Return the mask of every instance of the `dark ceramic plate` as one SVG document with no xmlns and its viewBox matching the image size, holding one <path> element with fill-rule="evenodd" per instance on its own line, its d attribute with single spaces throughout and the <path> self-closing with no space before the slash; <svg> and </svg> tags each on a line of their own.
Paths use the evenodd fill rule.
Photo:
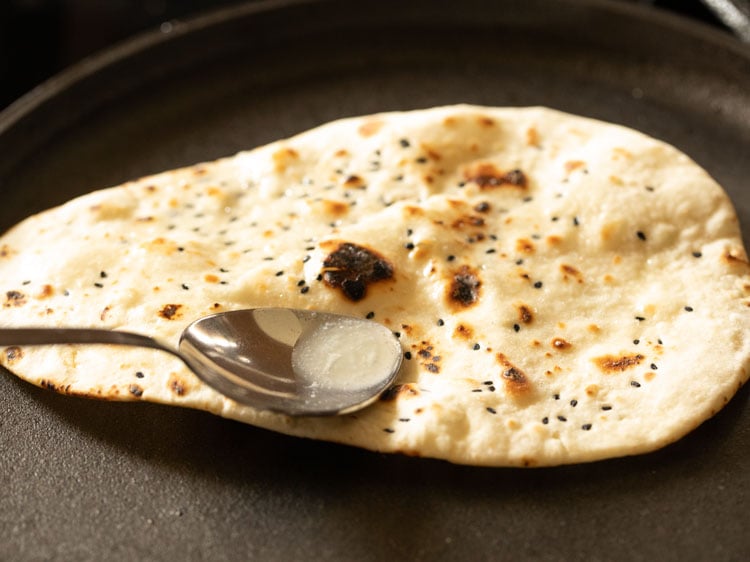
<svg viewBox="0 0 750 562">
<path fill-rule="evenodd" d="M 746 513 L 750 500 L 750 405 L 744 388 L 722 412 L 680 442 L 650 455 L 551 469 L 480 469 L 431 460 L 381 455 L 326 443 L 289 438 L 198 412 L 147 404 L 106 403 L 62 396 L 25 384 L 6 372 L 0 374 L 0 553 L 3 560 L 233 560 L 499 560 L 741 560 L 750 552 Z M 83 193 L 157 171 L 231 154 L 342 116 L 460 102 L 496 105 L 542 105 L 629 125 L 680 147 L 705 167 L 728 189 L 746 226 L 750 224 L 750 51 L 732 39 L 694 24 L 631 4 L 594 1 L 374 1 L 258 2 L 220 12 L 143 37 L 83 63 L 37 89 L 0 115 L 0 228 L 5 229 L 24 216 Z"/>
</svg>

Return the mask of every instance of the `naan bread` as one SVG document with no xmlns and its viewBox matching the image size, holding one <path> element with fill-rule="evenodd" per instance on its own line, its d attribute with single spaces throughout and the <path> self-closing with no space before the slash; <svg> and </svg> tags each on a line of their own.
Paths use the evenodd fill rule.
<svg viewBox="0 0 750 562">
<path fill-rule="evenodd" d="M 224 160 L 160 174 L 84 196 L 24 221 L 0 239 L 0 325 L 91 326 L 140 332 L 177 344 L 180 332 L 193 319 L 219 311 L 261 306 L 289 306 L 372 316 L 399 335 L 406 359 L 396 385 L 365 411 L 337 418 L 293 418 L 243 407 L 203 384 L 176 359 L 158 351 L 100 346 L 10 347 L 0 353 L 3 365 L 27 381 L 67 394 L 118 400 L 142 400 L 195 408 L 288 434 L 475 465 L 537 466 L 579 462 L 650 451 L 680 438 L 719 410 L 747 379 L 750 347 L 750 275 L 737 218 L 727 195 L 698 165 L 672 147 L 628 129 L 543 108 L 512 109 L 455 106 L 342 120 Z"/>
</svg>

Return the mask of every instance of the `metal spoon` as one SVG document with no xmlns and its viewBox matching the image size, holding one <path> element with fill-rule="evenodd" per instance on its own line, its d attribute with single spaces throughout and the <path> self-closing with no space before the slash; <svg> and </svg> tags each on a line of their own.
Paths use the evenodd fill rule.
<svg viewBox="0 0 750 562">
<path fill-rule="evenodd" d="M 78 328 L 34 328 L 0 329 L 0 345 L 83 344 L 114 344 L 155 348 L 176 355 L 202 380 L 230 398 L 255 408 L 293 415 L 332 415 L 348 413 L 364 407 L 373 402 L 394 380 L 402 360 L 402 349 L 392 332 L 374 321 L 328 313 L 282 308 L 259 308 L 224 312 L 197 319 L 182 332 L 177 349 L 145 335 L 111 330 Z"/>
</svg>

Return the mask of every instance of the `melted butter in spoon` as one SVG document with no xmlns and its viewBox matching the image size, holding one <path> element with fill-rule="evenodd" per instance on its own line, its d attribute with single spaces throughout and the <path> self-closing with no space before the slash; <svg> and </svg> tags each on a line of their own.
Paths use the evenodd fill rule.
<svg viewBox="0 0 750 562">
<path fill-rule="evenodd" d="M 401 360 L 401 348 L 391 331 L 379 324 L 372 322 L 364 322 L 359 319 L 343 317 L 313 325 L 311 329 L 305 330 L 296 342 L 292 351 L 292 367 L 299 379 L 313 388 L 332 388 L 345 391 L 354 391 L 371 387 L 378 384 L 396 368 Z"/>
</svg>

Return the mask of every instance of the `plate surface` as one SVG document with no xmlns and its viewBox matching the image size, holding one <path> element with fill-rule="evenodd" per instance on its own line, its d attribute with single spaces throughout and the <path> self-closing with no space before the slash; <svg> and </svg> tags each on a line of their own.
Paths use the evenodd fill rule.
<svg viewBox="0 0 750 562">
<path fill-rule="evenodd" d="M 0 559 L 299 560 L 501 560 L 741 560 L 750 550 L 745 520 L 750 498 L 750 407 L 745 387 L 722 412 L 679 442 L 651 455 L 550 469 L 483 469 L 370 452 L 282 436 L 202 413 L 148 404 L 107 403 L 61 396 L 28 385 L 0 372 Z M 543 105 L 630 126 L 678 146 L 705 167 L 731 194 L 750 239 L 750 51 L 728 37 L 677 18 L 635 6 L 599 1 L 333 1 L 255 2 L 175 26 L 169 33 L 148 34 L 81 64 L 40 87 L 0 115 L 0 228 L 79 194 L 166 169 L 220 157 L 290 135 L 338 117 L 461 102 L 503 106 Z"/>
</svg>

